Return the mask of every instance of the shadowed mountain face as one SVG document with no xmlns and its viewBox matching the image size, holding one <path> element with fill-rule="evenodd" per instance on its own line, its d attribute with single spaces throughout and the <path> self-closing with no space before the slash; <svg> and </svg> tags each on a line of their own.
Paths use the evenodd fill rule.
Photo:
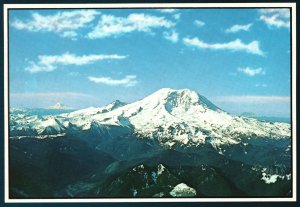
<svg viewBox="0 0 300 207">
<path fill-rule="evenodd" d="M 103 107 L 95 108 L 89 108 L 60 114 L 44 115 L 30 113 L 26 110 L 11 110 L 10 121 L 9 163 L 10 167 L 10 198 L 103 197 L 266 197 L 274 196 L 287 197 L 291 196 L 291 150 L 290 125 L 285 123 L 259 121 L 255 119 L 231 115 L 216 106 L 204 97 L 192 91 L 186 89 L 182 90 L 162 89 L 139 101 L 129 104 L 118 101 Z"/>
</svg>

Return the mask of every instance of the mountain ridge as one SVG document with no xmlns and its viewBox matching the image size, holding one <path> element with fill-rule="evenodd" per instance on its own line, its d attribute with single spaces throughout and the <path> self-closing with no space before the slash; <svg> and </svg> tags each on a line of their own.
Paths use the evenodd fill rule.
<svg viewBox="0 0 300 207">
<path fill-rule="evenodd" d="M 189 196 L 202 197 L 232 197 L 241 196 L 250 197 L 273 196 L 287 197 L 291 195 L 292 175 L 290 124 L 268 122 L 264 122 L 251 118 L 241 117 L 232 115 L 220 109 L 204 97 L 194 91 L 184 90 L 163 89 L 138 101 L 127 104 L 117 101 L 102 107 L 94 107 L 53 115 L 33 115 L 24 110 L 15 111 L 10 114 L 10 171 L 11 187 L 10 196 L 18 198 L 31 197 L 93 197 L 97 198 L 120 197 L 171 197 L 175 196 L 184 197 Z"/>
<path fill-rule="evenodd" d="M 17 118 L 19 117 L 12 117 L 16 124 L 12 126 L 13 131 L 21 135 L 24 127 L 38 134 L 46 134 L 50 131 L 57 134 L 66 133 L 72 127 L 82 131 L 90 130 L 92 126 L 99 129 L 99 134 L 102 129 L 108 129 L 113 126 L 118 127 L 126 133 L 131 130 L 136 137 L 158 140 L 161 145 L 171 148 L 177 144 L 192 146 L 197 146 L 209 142 L 216 147 L 225 144 L 235 144 L 240 143 L 242 138 L 249 137 L 267 137 L 277 139 L 290 138 L 290 125 L 282 123 L 262 122 L 255 119 L 231 115 L 219 108 L 203 96 L 194 91 L 188 89 L 176 90 L 168 88 L 163 88 L 138 101 L 128 104 L 118 101 L 116 101 L 103 107 L 95 108 L 88 108 L 53 116 L 45 116 L 41 118 L 35 117 L 27 117 L 25 121 Z"/>
</svg>

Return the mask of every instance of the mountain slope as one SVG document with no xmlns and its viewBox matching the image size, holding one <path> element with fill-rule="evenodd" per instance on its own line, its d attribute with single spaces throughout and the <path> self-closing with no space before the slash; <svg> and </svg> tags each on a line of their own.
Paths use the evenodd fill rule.
<svg viewBox="0 0 300 207">
<path fill-rule="evenodd" d="M 35 114 L 27 110 L 11 110 L 10 117 L 10 196 L 16 198 L 33 197 L 37 198 L 44 197 L 131 197 L 234 197 L 238 196 L 249 197 L 274 196 L 287 197 L 291 196 L 292 177 L 290 124 L 274 122 L 263 122 L 255 119 L 231 115 L 216 106 L 204 97 L 193 91 L 187 90 L 162 89 L 141 100 L 128 104 L 117 101 L 103 107 L 90 108 L 54 115 L 43 115 Z"/>
<path fill-rule="evenodd" d="M 100 129 L 113 126 L 131 129 L 136 137 L 152 139 L 158 140 L 161 145 L 172 148 L 178 144 L 192 146 L 198 146 L 207 142 L 216 147 L 226 144 L 235 144 L 240 143 L 242 138 L 249 137 L 279 139 L 290 138 L 290 125 L 283 123 L 262 122 L 255 119 L 231 115 L 220 109 L 204 97 L 193 91 L 186 89 L 180 90 L 176 90 L 165 88 L 154 93 L 139 101 L 127 105 L 117 101 L 104 107 L 96 108 L 89 108 L 55 116 L 48 116 L 38 119 L 35 117 L 26 117 L 25 121 L 22 117 L 10 117 L 15 124 L 10 129 L 20 136 L 23 135 L 24 128 L 34 132 L 36 136 L 44 133 L 47 128 L 56 129 L 57 134 L 63 133 L 75 129 L 83 131 L 91 130 L 91 127 Z"/>
</svg>

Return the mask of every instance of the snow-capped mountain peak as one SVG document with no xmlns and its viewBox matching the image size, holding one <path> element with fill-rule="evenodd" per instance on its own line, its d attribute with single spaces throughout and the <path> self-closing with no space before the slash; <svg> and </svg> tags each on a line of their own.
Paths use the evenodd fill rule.
<svg viewBox="0 0 300 207">
<path fill-rule="evenodd" d="M 196 92 L 188 89 L 174 90 L 176 89 L 167 88 L 163 88 L 143 99 L 143 102 L 148 102 L 158 104 L 163 104 L 166 110 L 171 113 L 175 108 L 180 108 L 184 111 L 188 111 L 191 107 L 199 105 L 201 105 L 205 108 L 208 108 L 214 110 L 218 110 L 219 108 L 213 104 L 204 97 L 200 95 Z"/>
<path fill-rule="evenodd" d="M 61 109 L 59 110 L 64 109 L 71 109 L 71 107 L 69 107 L 66 105 L 62 104 L 58 102 L 57 103 L 47 108 L 50 109 Z"/>
<path fill-rule="evenodd" d="M 49 127 L 53 122 L 51 129 L 55 129 L 59 126 L 59 134 L 66 130 L 71 126 L 83 131 L 90 130 L 95 130 L 100 133 L 103 129 L 107 130 L 112 126 L 129 129 L 136 136 L 142 138 L 154 139 L 158 140 L 160 144 L 172 148 L 176 144 L 192 146 L 197 146 L 209 142 L 214 146 L 219 146 L 225 144 L 235 144 L 240 143 L 242 138 L 249 137 L 256 137 L 280 139 L 290 137 L 290 125 L 282 123 L 261 122 L 255 119 L 231 115 L 220 109 L 203 96 L 199 95 L 197 92 L 186 89 L 178 90 L 167 88 L 163 88 L 148 96 L 141 100 L 128 104 L 116 101 L 104 107 L 90 108 L 80 110 L 55 116 L 55 121 L 49 122 L 49 119 L 43 119 L 48 122 L 43 124 L 44 120 L 27 119 L 33 121 L 24 124 L 24 118 L 21 123 L 34 130 L 38 128 L 37 133 L 44 130 L 40 127 L 45 126 Z M 15 127 L 19 129 L 23 127 Z"/>
<path fill-rule="evenodd" d="M 108 111 L 111 111 L 118 108 L 123 106 L 127 104 L 123 102 L 122 102 L 119 100 L 115 100 L 115 101 L 111 103 L 106 106 L 105 105 L 105 109 Z"/>
</svg>

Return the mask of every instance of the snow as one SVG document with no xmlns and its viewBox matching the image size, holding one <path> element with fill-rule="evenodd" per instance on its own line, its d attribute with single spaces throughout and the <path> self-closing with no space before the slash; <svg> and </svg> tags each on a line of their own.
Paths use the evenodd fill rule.
<svg viewBox="0 0 300 207">
<path fill-rule="evenodd" d="M 134 168 L 133 167 L 133 171 L 142 170 L 144 169 L 144 165 L 142 164 L 138 166 Z"/>
<path fill-rule="evenodd" d="M 48 107 L 48 109 L 71 109 L 71 108 L 65 105 L 58 102 L 59 103 L 57 103 L 52 106 Z"/>
<path fill-rule="evenodd" d="M 266 184 L 271 184 L 277 182 L 279 178 L 280 179 L 282 180 L 285 179 L 290 180 L 291 178 L 291 174 L 284 175 L 270 174 L 267 173 L 267 168 L 264 168 L 260 171 L 262 172 L 262 176 L 261 180 L 265 181 Z"/>
<path fill-rule="evenodd" d="M 161 164 L 159 164 L 158 167 L 157 175 L 160 175 L 165 171 L 165 167 Z"/>
<path fill-rule="evenodd" d="M 179 183 L 181 184 L 176 185 L 170 193 L 171 196 L 174 197 L 194 197 L 196 194 L 196 190 L 190 187 L 183 183 Z"/>
<path fill-rule="evenodd" d="M 285 176 L 275 175 L 277 174 L 271 175 L 268 174 L 264 172 L 262 174 L 263 178 L 262 176 L 261 180 L 264 180 L 266 184 L 268 184 L 275 183 L 279 177 L 280 178 L 283 179 L 284 177 Z"/>
<path fill-rule="evenodd" d="M 220 109 L 204 97 L 193 91 L 187 89 L 177 90 L 168 88 L 164 88 L 148 96 L 141 100 L 128 104 L 117 101 L 103 107 L 93 107 L 59 115 L 40 118 L 32 116 L 20 114 L 20 117 L 11 114 L 11 120 L 17 123 L 11 127 L 13 130 L 17 130 L 21 133 L 24 128 L 36 130 L 38 134 L 44 131 L 48 127 L 55 129 L 57 133 L 61 133 L 67 128 L 71 126 L 75 127 L 80 130 L 89 130 L 92 126 L 99 127 L 99 132 L 107 126 L 118 126 L 132 128 L 136 136 L 139 137 L 159 140 L 162 145 L 171 148 L 177 143 L 190 146 L 197 146 L 203 144 L 208 140 L 216 148 L 221 145 L 237 144 L 241 142 L 241 137 L 266 137 L 276 139 L 285 139 L 290 138 L 291 128 L 290 124 L 262 122 L 252 118 L 234 116 Z"/>
<path fill-rule="evenodd" d="M 34 126 L 35 129 L 40 133 L 41 133 L 49 127 L 50 127 L 56 131 L 56 132 L 60 133 L 65 130 L 63 125 L 57 120 L 53 117 L 52 116 L 48 117 L 44 120 L 39 122 L 39 123 Z"/>
<path fill-rule="evenodd" d="M 101 108 L 90 107 L 88 108 L 79 110 L 72 112 L 68 114 L 68 117 L 73 118 L 71 117 L 81 116 L 85 116 L 94 115 L 99 111 L 100 111 Z"/>
</svg>

